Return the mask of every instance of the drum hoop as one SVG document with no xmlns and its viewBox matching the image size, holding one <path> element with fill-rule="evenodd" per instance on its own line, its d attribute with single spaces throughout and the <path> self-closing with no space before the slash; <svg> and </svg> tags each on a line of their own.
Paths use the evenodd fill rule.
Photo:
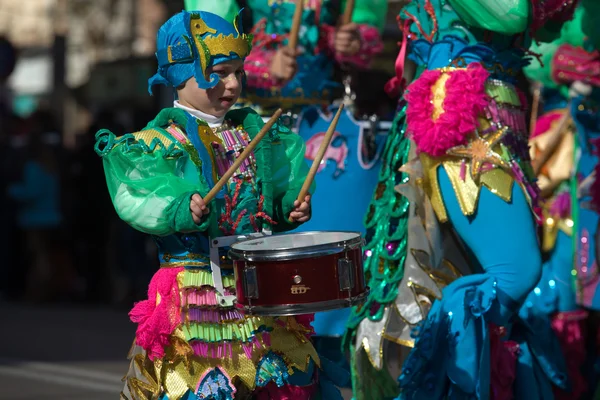
<svg viewBox="0 0 600 400">
<path fill-rule="evenodd" d="M 249 315 L 268 316 L 288 316 L 308 314 L 319 312 L 356 306 L 365 302 L 370 292 L 370 288 L 366 287 L 364 292 L 356 296 L 344 299 L 338 299 L 318 302 L 299 304 L 286 304 L 270 306 L 244 306 L 244 312 Z"/>
<path fill-rule="evenodd" d="M 245 242 L 246 240 L 235 243 L 230 247 L 229 256 L 234 261 L 264 262 L 275 261 L 285 261 L 332 255 L 359 248 L 365 244 L 360 232 L 350 231 L 309 231 L 305 232 L 288 233 L 276 236 L 303 236 L 318 233 L 350 233 L 358 235 L 351 239 L 331 243 L 298 248 L 292 248 L 280 250 L 265 249 L 263 250 L 244 250 L 236 249 L 234 245 Z"/>
</svg>

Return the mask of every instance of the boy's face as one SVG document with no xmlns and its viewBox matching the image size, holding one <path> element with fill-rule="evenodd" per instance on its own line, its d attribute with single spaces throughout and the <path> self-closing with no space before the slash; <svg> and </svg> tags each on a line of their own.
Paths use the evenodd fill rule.
<svg viewBox="0 0 600 400">
<path fill-rule="evenodd" d="M 218 117 L 224 116 L 231 107 L 237 102 L 242 90 L 243 64 L 243 60 L 232 60 L 215 65 L 207 70 L 207 75 L 214 73 L 218 75 L 220 79 L 219 83 L 213 88 L 207 89 L 203 89 L 199 88 L 194 78 L 187 80 L 183 86 L 178 89 L 179 102 L 183 105 L 203 112 L 210 115 Z"/>
</svg>

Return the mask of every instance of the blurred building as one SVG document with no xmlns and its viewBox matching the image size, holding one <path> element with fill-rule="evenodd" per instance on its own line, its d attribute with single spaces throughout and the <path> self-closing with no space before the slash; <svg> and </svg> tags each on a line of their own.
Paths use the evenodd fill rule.
<svg viewBox="0 0 600 400">
<path fill-rule="evenodd" d="M 171 9 L 182 9 L 182 0 L 1 0 L 0 5 L 0 36 L 5 35 L 19 50 L 20 56 L 9 83 L 17 102 L 27 97 L 31 101 L 18 104 L 33 104 L 46 101 L 62 116 L 65 144 L 70 145 L 74 143 L 74 134 L 80 129 L 78 105 L 85 104 L 87 109 L 99 109 L 108 105 L 131 104 L 141 107 L 150 107 L 152 101 L 147 94 L 146 81 L 155 68 L 154 57 L 156 31 L 167 18 Z"/>
</svg>

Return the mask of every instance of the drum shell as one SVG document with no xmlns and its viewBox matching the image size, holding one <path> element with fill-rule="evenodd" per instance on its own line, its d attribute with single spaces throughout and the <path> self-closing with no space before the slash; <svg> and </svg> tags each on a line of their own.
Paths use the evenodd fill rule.
<svg viewBox="0 0 600 400">
<path fill-rule="evenodd" d="M 300 314 L 303 309 L 307 313 L 323 310 L 344 307 L 339 304 L 364 294 L 366 290 L 363 269 L 363 257 L 362 250 L 359 246 L 336 253 L 293 260 L 275 261 L 256 261 L 252 262 L 243 260 L 234 261 L 237 301 L 252 313 L 252 307 L 280 307 L 284 305 L 297 305 L 294 312 L 290 312 L 286 314 Z M 246 268 L 254 269 L 258 291 L 258 296 L 249 297 L 245 285 Z M 350 270 L 352 278 L 348 289 L 341 290 L 340 275 L 340 263 Z M 341 287 L 348 287 L 347 282 Z M 350 260 L 349 264 L 344 260 Z"/>
</svg>

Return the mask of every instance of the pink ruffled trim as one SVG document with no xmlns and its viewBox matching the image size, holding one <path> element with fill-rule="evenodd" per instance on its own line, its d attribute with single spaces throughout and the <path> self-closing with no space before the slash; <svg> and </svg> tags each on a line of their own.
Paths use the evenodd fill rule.
<svg viewBox="0 0 600 400">
<path fill-rule="evenodd" d="M 489 74 L 479 63 L 471 63 L 466 70 L 457 70 L 449 72 L 451 75 L 445 85 L 446 93 L 443 103 L 443 111 L 435 122 L 432 117 L 434 109 L 432 101 L 432 88 L 443 73 L 439 70 L 425 71 L 409 87 L 405 97 L 408 104 L 406 114 L 407 130 L 416 144 L 418 151 L 423 152 L 436 157 L 444 155 L 448 149 L 466 143 L 468 135 L 474 132 L 478 127 L 478 116 L 483 113 L 487 105 L 487 96 L 485 90 L 485 82 Z"/>
<path fill-rule="evenodd" d="M 491 376 L 491 400 L 509 400 L 513 399 L 513 386 L 516 376 L 516 369 L 517 357 L 520 349 L 518 343 L 511 341 L 501 341 L 505 333 L 504 328 L 495 326 L 490 323 L 491 338 L 490 336 Z"/>
<path fill-rule="evenodd" d="M 244 66 L 247 80 L 246 83 L 248 87 L 263 89 L 269 89 L 273 87 L 281 87 L 281 82 L 271 77 L 270 70 L 270 64 L 274 54 L 274 50 L 268 50 L 255 48 L 246 59 Z"/>
<path fill-rule="evenodd" d="M 383 43 L 379 31 L 374 27 L 362 24 L 358 26 L 361 43 L 360 49 L 355 55 L 347 56 L 335 53 L 335 38 L 336 28 L 332 26 L 326 25 L 322 26 L 321 29 L 327 40 L 326 42 L 328 47 L 332 54 L 335 54 L 335 60 L 339 63 L 347 63 L 352 64 L 360 68 L 367 69 L 375 56 L 383 51 Z"/>
<path fill-rule="evenodd" d="M 141 301 L 135 304 L 129 314 L 131 321 L 138 324 L 136 332 L 136 343 L 144 349 L 151 360 L 164 357 L 165 349 L 169 344 L 169 337 L 180 323 L 180 299 L 177 281 L 177 274 L 184 270 L 183 266 L 176 268 L 163 268 L 156 272 L 150 283 L 148 294 L 148 300 Z M 157 294 L 160 295 L 160 301 L 157 306 Z"/>
<path fill-rule="evenodd" d="M 567 393 L 559 389 L 555 389 L 555 396 L 556 400 L 567 400 L 578 399 L 587 389 L 587 385 L 586 380 L 581 372 L 581 368 L 585 361 L 586 357 L 586 346 L 584 322 L 588 315 L 587 311 L 581 310 L 574 310 L 574 311 L 558 313 L 552 318 L 552 327 L 561 344 L 562 352 L 565 356 L 569 373 L 569 378 L 571 385 L 571 391 Z"/>
</svg>

